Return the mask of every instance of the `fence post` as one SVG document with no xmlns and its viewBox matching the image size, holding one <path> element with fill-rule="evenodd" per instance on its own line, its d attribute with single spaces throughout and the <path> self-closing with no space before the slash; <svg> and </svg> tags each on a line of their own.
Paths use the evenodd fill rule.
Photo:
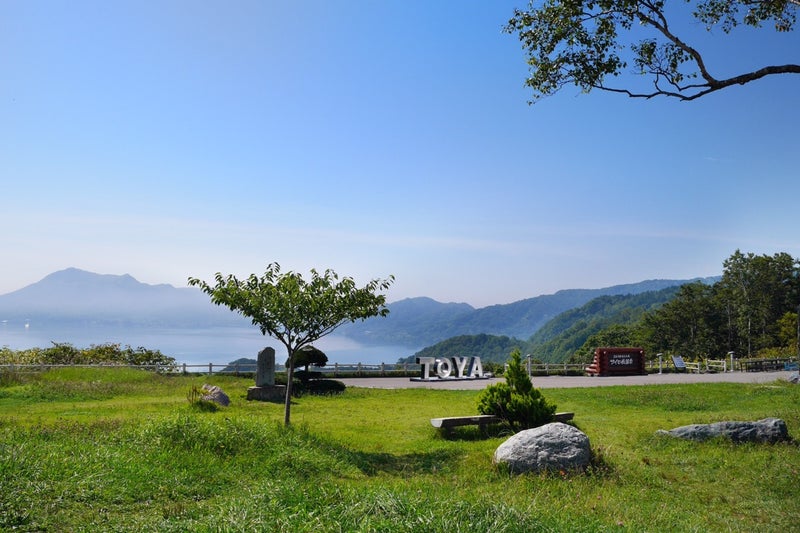
<svg viewBox="0 0 800 533">
<path fill-rule="evenodd" d="M 208 375 L 211 376 L 213 373 L 213 363 L 209 363 L 208 367 L 209 367 L 208 371 Z"/>
<path fill-rule="evenodd" d="M 334 377 L 338 377 L 338 366 L 339 366 L 338 362 L 334 364 Z"/>
<path fill-rule="evenodd" d="M 381 375 L 384 376 L 385 376 L 385 363 L 382 362 L 381 365 Z"/>
<path fill-rule="evenodd" d="M 362 366 L 360 362 L 357 365 L 357 375 L 360 376 L 361 376 L 362 368 Z"/>
</svg>

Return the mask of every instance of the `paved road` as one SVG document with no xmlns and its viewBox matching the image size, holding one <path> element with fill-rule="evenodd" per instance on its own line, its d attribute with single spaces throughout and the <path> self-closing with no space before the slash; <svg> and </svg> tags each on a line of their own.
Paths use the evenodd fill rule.
<svg viewBox="0 0 800 533">
<path fill-rule="evenodd" d="M 779 372 L 743 372 L 700 374 L 681 373 L 651 374 L 644 376 L 600 377 L 576 376 L 557 376 L 533 377 L 534 386 L 538 388 L 565 388 L 625 385 L 644 385 L 713 382 L 766 383 L 781 379 L 785 380 L 797 372 L 783 371 Z M 349 387 L 378 388 L 390 389 L 413 388 L 445 389 L 456 390 L 480 390 L 491 384 L 499 382 L 503 378 L 498 378 L 475 380 L 423 381 L 413 381 L 408 378 L 391 378 L 367 377 L 339 379 Z"/>
</svg>

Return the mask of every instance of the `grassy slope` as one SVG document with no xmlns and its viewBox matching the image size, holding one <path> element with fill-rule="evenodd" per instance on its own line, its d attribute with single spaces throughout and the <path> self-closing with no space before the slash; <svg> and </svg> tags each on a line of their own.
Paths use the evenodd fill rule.
<svg viewBox="0 0 800 533">
<path fill-rule="evenodd" d="M 282 405 L 244 401 L 251 379 L 211 378 L 232 397 L 232 406 L 211 414 L 189 409 L 186 392 L 210 378 L 163 377 L 130 370 L 65 370 L 5 383 L 0 390 L 0 529 L 67 531 L 95 530 L 224 531 L 626 531 L 786 531 L 794 529 L 800 505 L 797 485 L 800 451 L 796 443 L 771 446 L 731 444 L 725 441 L 697 444 L 654 437 L 655 429 L 723 420 L 753 420 L 773 415 L 785 419 L 793 436 L 800 432 L 800 387 L 782 383 L 766 385 L 712 384 L 548 390 L 545 395 L 562 409 L 576 412 L 575 424 L 589 435 L 597 458 L 587 474 L 508 476 L 491 466 L 491 454 L 506 436 L 483 437 L 468 428 L 445 440 L 429 426 L 430 417 L 474 413 L 477 391 L 375 390 L 351 388 L 342 396 L 299 398 L 293 406 L 293 429 L 282 429 Z"/>
</svg>

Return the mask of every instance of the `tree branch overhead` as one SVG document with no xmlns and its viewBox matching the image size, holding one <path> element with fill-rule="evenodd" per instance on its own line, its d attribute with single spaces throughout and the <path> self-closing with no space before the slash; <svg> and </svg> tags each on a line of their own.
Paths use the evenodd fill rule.
<svg viewBox="0 0 800 533">
<path fill-rule="evenodd" d="M 800 73 L 800 64 L 770 65 L 719 80 L 707 65 L 703 52 L 673 31 L 668 18 L 683 15 L 703 24 L 708 31 L 719 26 L 727 35 L 742 25 L 769 30 L 762 25 L 771 24 L 777 32 L 788 32 L 794 29 L 800 0 L 688 0 L 679 5 L 672 3 L 667 14 L 665 0 L 546 0 L 531 3 L 528 10 L 516 10 L 505 28 L 506 33 L 517 35 L 527 55 L 531 73 L 525 84 L 533 90 L 532 103 L 545 96 L 552 95 L 568 84 L 576 85 L 586 92 L 596 89 L 647 99 L 662 96 L 688 101 L 736 85 L 743 85 L 772 75 Z M 653 91 L 645 91 L 616 83 L 633 66 L 635 74 L 651 77 Z M 628 40 L 633 27 L 651 34 L 637 41 Z M 607 82 L 608 78 L 615 79 L 614 85 Z"/>
</svg>

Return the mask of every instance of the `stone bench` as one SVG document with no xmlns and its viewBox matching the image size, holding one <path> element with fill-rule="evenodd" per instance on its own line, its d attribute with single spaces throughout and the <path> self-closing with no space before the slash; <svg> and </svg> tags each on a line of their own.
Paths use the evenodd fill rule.
<svg viewBox="0 0 800 533">
<path fill-rule="evenodd" d="M 503 420 L 499 417 L 494 415 L 472 415 L 470 416 L 452 417 L 432 418 L 430 421 L 433 427 L 446 432 L 455 427 L 477 425 L 483 432 L 488 424 L 499 423 Z M 554 415 L 554 422 L 566 422 L 574 418 L 574 412 L 561 412 Z"/>
<path fill-rule="evenodd" d="M 435 418 L 431 419 L 432 426 L 438 429 L 446 430 L 454 427 L 474 425 L 478 425 L 483 429 L 487 425 L 493 423 L 499 423 L 502 419 L 494 415 L 473 415 L 470 416 Z"/>
</svg>

